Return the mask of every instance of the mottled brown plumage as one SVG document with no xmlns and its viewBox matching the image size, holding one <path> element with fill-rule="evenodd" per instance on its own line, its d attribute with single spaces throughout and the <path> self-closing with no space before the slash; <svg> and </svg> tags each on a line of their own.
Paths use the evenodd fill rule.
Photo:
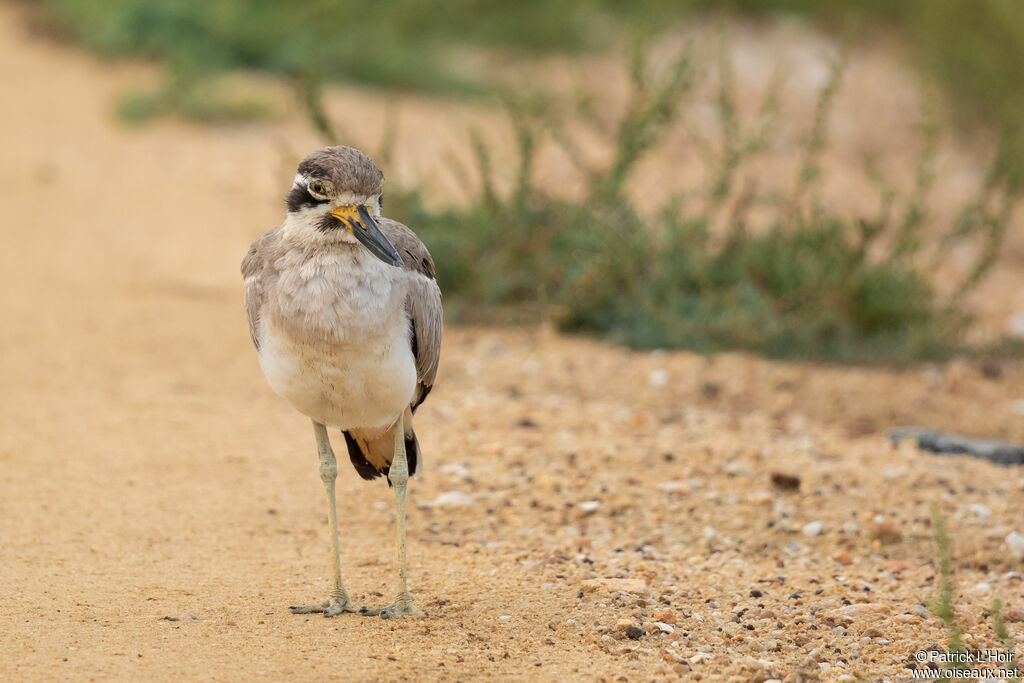
<svg viewBox="0 0 1024 683">
<path fill-rule="evenodd" d="M 313 421 L 320 457 L 321 474 L 328 496 L 335 553 L 335 589 L 325 604 L 294 608 L 297 613 L 322 612 L 328 617 L 355 609 L 341 581 L 334 490 L 337 467 L 326 426 L 341 427 L 352 463 L 361 477 L 369 479 L 385 475 L 394 487 L 399 508 L 400 586 L 394 605 L 372 612 L 388 616 L 415 613 L 405 582 L 405 483 L 423 462 L 413 426 L 413 412 L 428 395 L 436 377 L 443 327 L 440 291 L 434 277 L 434 264 L 425 246 L 407 226 L 379 216 L 383 175 L 370 158 L 354 148 L 338 146 L 318 149 L 301 162 L 287 200 L 287 220 L 256 239 L 242 261 L 248 326 L 262 369 L 273 389 Z"/>
<path fill-rule="evenodd" d="M 370 157 L 359 150 L 348 146 L 328 146 L 320 149 L 312 153 L 301 162 L 298 168 L 298 173 L 307 177 L 313 177 L 332 182 L 339 190 L 344 189 L 356 195 L 377 196 L 381 193 L 384 180 L 383 174 Z"/>
</svg>

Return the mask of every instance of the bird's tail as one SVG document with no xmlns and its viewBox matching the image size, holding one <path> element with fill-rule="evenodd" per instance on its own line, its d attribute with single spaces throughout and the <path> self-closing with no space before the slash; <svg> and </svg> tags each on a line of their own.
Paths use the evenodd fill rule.
<svg viewBox="0 0 1024 683">
<path fill-rule="evenodd" d="M 394 426 L 383 432 L 375 430 L 353 430 L 343 431 L 351 462 L 357 472 L 363 479 L 370 480 L 383 476 L 387 477 L 394 454 Z M 420 448 L 412 424 L 412 416 L 408 410 L 405 417 L 405 432 L 404 437 L 406 454 L 410 476 L 417 474 L 420 460 Z"/>
</svg>

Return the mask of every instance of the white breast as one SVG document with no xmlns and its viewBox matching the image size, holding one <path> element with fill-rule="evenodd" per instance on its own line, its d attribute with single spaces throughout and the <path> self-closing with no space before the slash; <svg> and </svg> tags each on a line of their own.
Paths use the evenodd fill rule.
<svg viewBox="0 0 1024 683">
<path fill-rule="evenodd" d="M 413 399 L 417 377 L 410 341 L 410 323 L 404 309 L 405 273 L 355 250 L 347 253 L 322 255 L 282 270 L 266 315 L 260 321 L 260 365 L 272 389 L 304 414 L 321 423 L 342 428 L 381 428 L 390 426 Z"/>
</svg>

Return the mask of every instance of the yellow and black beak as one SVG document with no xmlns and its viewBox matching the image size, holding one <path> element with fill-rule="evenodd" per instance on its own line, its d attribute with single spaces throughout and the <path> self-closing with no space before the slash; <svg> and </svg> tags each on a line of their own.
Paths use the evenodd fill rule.
<svg viewBox="0 0 1024 683">
<path fill-rule="evenodd" d="M 404 262 L 393 245 L 382 232 L 378 224 L 364 205 L 339 206 L 330 214 L 343 223 L 349 231 L 374 255 L 387 264 L 398 267 L 404 266 Z"/>
</svg>

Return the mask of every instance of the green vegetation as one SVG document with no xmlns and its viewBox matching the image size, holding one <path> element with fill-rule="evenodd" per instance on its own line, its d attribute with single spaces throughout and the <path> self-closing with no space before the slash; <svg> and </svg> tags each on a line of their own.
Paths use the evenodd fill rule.
<svg viewBox="0 0 1024 683">
<path fill-rule="evenodd" d="M 937 554 L 937 564 L 939 585 L 937 593 L 930 606 L 930 610 L 945 623 L 947 632 L 947 648 L 950 653 L 962 653 L 966 651 L 963 641 L 963 627 L 956 615 L 954 602 L 955 594 L 955 586 L 952 553 L 952 543 L 948 533 L 946 518 L 935 509 L 931 515 Z M 968 664 L 963 662 L 953 662 L 952 667 L 958 671 L 970 668 Z"/>
<path fill-rule="evenodd" d="M 1003 651 L 1007 656 L 1007 661 L 1012 663 L 1019 669 L 1019 664 L 1015 661 L 1016 657 L 1016 643 L 1007 626 L 1004 613 L 1004 605 L 1001 598 L 995 597 L 989 612 L 993 620 L 993 628 L 1003 647 Z M 1021 677 L 1016 675 L 1013 679 L 1008 679 L 1016 683 L 1020 683 Z"/>
<path fill-rule="evenodd" d="M 698 350 L 743 349 L 777 357 L 875 361 L 903 361 L 942 357 L 962 348 L 968 317 L 961 305 L 963 295 L 985 275 L 1004 236 L 1013 195 L 985 186 L 942 241 L 974 240 L 981 245 L 978 262 L 951 298 L 941 301 L 930 285 L 928 256 L 917 233 L 926 220 L 936 129 L 926 126 L 916 188 L 903 197 L 880 178 L 882 211 L 851 222 L 827 210 L 818 191 L 823 175 L 817 159 L 828 143 L 829 109 L 843 69 L 839 62 L 820 95 L 817 113 L 805 137 L 803 160 L 788 196 L 761 195 L 740 180 L 744 165 L 764 150 L 778 110 L 777 91 L 769 92 L 755 122 L 738 120 L 729 61 L 722 59 L 718 108 L 721 136 L 706 167 L 706 186 L 659 207 L 639 209 L 625 189 L 635 167 L 680 114 L 696 73 L 686 53 L 662 74 L 652 74 L 638 50 L 632 66 L 633 90 L 629 108 L 614 134 L 615 157 L 605 168 L 586 167 L 564 128 L 567 113 L 542 98 L 510 100 L 509 109 L 519 145 L 519 175 L 509 193 L 499 193 L 492 182 L 488 149 L 476 138 L 481 192 L 472 205 L 430 212 L 414 193 L 388 194 L 388 213 L 413 225 L 433 250 L 450 315 L 457 320 L 553 320 L 562 330 L 590 332 L 637 348 L 684 347 Z M 562 146 L 589 179 L 589 194 L 580 202 L 549 197 L 532 181 L 533 152 L 544 134 Z M 768 225 L 756 229 L 747 223 L 754 206 L 772 213 Z M 585 119 L 589 104 L 581 97 L 573 121 Z"/>
<path fill-rule="evenodd" d="M 949 653 L 964 653 L 966 649 L 963 639 L 963 625 L 956 615 L 955 600 L 955 585 L 952 541 L 949 535 L 946 517 L 936 507 L 931 514 L 931 518 L 937 555 L 938 587 L 929 607 L 932 612 L 944 622 L 947 634 L 947 648 Z M 1016 644 L 1006 625 L 1003 609 L 1003 601 L 996 596 L 987 614 L 992 618 L 993 631 L 998 638 L 1011 664 L 1006 667 L 1020 666 L 1014 661 L 1016 651 Z M 968 662 L 953 662 L 947 666 L 958 671 L 967 671 L 978 666 Z M 1020 676 L 1006 680 L 1020 681 Z M 938 680 L 950 681 L 949 676 Z"/>
<path fill-rule="evenodd" d="M 952 101 L 967 115 L 1001 128 L 1020 152 L 1019 122 L 1024 120 L 1024 88 L 1020 87 L 1020 65 L 1024 63 L 1024 4 L 1016 0 L 864 0 L 854 3 L 836 0 L 640 0 L 626 3 L 613 0 L 521 0 L 515 3 L 498 0 L 394 0 L 369 6 L 349 0 L 309 0 L 300 4 L 258 0 L 161 0 L 43 0 L 44 12 L 61 32 L 106 55 L 140 55 L 168 62 L 174 74 L 160 107 L 135 107 L 131 113 L 164 111 L 179 98 L 196 99 L 188 83 L 226 69 L 253 68 L 294 76 L 311 75 L 319 79 L 341 79 L 370 85 L 452 93 L 471 93 L 487 89 L 480 77 L 460 67 L 459 48 L 478 46 L 530 52 L 596 50 L 621 43 L 621 38 L 678 26 L 698 13 L 724 9 L 758 16 L 770 12 L 803 15 L 822 25 L 865 37 L 891 26 L 908 45 L 912 56 L 927 74 L 948 87 Z M 1024 185 L 1024 171 L 1016 165 L 1014 182 Z M 194 104 L 180 108 L 185 115 L 196 108 Z M 198 107 L 204 117 L 214 106 Z M 241 114 L 251 114 L 251 108 L 242 106 Z"/>
<path fill-rule="evenodd" d="M 1024 186 L 1024 128 L 1024 90 L 1021 86 L 1021 66 L 1024 62 L 1024 4 L 1018 0 L 861 0 L 851 3 L 838 0 L 725 0 L 714 4 L 745 13 L 760 14 L 772 12 L 801 14 L 832 28 L 845 31 L 857 25 L 859 36 L 891 26 L 909 48 L 911 57 L 926 75 L 946 88 L 950 102 L 966 123 L 982 122 L 991 125 L 1001 132 L 1006 153 L 997 170 L 1017 191 Z"/>
<path fill-rule="evenodd" d="M 924 240 L 938 129 L 933 120 L 922 127 L 922 151 L 913 189 L 903 194 L 874 171 L 881 210 L 850 220 L 823 203 L 819 157 L 828 144 L 828 120 L 844 65 L 836 64 L 802 144 L 802 163 L 785 196 L 761 193 L 742 170 L 766 148 L 778 115 L 779 88 L 771 89 L 754 121 L 740 121 L 730 64 L 721 59 L 717 103 L 720 139 L 709 142 L 704 184 L 658 207 L 638 203 L 626 190 L 638 164 L 680 115 L 697 72 L 688 54 L 656 75 L 637 49 L 632 66 L 633 92 L 628 111 L 609 136 L 616 154 L 606 167 L 590 167 L 576 147 L 569 128 L 585 124 L 607 133 L 594 114 L 596 98 L 583 95 L 570 104 L 545 96 L 505 96 L 519 147 L 518 176 L 508 193 L 496 190 L 487 146 L 474 135 L 481 193 L 467 206 L 429 211 L 414 190 L 389 188 L 388 213 L 416 227 L 435 254 L 448 312 L 455 320 L 552 321 L 564 330 L 589 332 L 636 347 L 685 347 L 699 350 L 744 349 L 779 357 L 874 361 L 936 359 L 963 350 L 969 318 L 962 302 L 994 263 L 1006 232 L 1011 209 L 1024 186 L 1024 164 L 1018 124 L 1024 114 L 1024 89 L 1014 87 L 1024 48 L 1024 4 L 1011 0 L 907 0 L 903 3 L 790 0 L 709 0 L 616 2 L 612 0 L 432 2 L 401 0 L 375 5 L 319 0 L 293 5 L 262 0 L 165 0 L 44 0 L 45 11 L 61 31 L 105 55 L 144 55 L 170 64 L 168 83 L 160 92 L 132 95 L 121 104 L 122 115 L 135 121 L 171 111 L 207 121 L 260 117 L 265 105 L 216 86 L 216 79 L 236 68 L 255 68 L 290 76 L 314 126 L 331 142 L 338 140 L 320 102 L 321 84 L 334 78 L 375 85 L 462 94 L 495 92 L 483 74 L 458 66 L 467 46 L 496 48 L 509 52 L 604 50 L 713 8 L 755 14 L 776 11 L 801 14 L 855 37 L 878 27 L 895 27 L 922 67 L 955 93 L 964 113 L 1000 127 L 1003 139 L 983 186 L 942 236 Z M 554 141 L 589 179 L 586 196 L 577 202 L 551 197 L 535 184 L 532 171 L 536 147 Z M 950 297 L 940 298 L 932 288 L 934 267 L 951 246 L 966 240 L 978 246 L 975 265 Z"/>
</svg>

